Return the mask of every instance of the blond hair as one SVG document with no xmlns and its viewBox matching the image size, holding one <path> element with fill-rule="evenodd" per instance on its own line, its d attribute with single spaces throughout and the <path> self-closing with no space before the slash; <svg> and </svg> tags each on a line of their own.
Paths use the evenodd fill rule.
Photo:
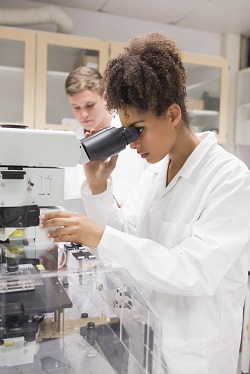
<svg viewBox="0 0 250 374">
<path fill-rule="evenodd" d="M 100 96 L 104 93 L 105 89 L 105 87 L 101 81 L 102 77 L 100 73 L 96 70 L 92 68 L 82 66 L 73 70 L 68 76 L 65 82 L 65 90 L 67 95 L 72 96 L 77 93 L 85 89 L 97 91 Z"/>
</svg>

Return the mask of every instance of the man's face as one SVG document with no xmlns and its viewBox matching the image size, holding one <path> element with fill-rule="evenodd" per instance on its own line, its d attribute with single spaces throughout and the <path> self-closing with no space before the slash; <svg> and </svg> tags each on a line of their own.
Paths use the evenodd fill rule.
<svg viewBox="0 0 250 374">
<path fill-rule="evenodd" d="M 104 119 L 107 114 L 106 107 L 106 101 L 103 94 L 101 97 L 97 91 L 85 89 L 77 93 L 72 96 L 68 96 L 69 101 L 71 105 L 73 113 L 75 117 L 85 130 L 89 130 L 93 129 L 98 130 L 103 127 L 102 123 Z"/>
</svg>

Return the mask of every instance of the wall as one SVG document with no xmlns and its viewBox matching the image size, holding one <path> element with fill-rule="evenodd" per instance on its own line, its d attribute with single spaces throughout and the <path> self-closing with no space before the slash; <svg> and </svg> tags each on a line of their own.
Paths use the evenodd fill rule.
<svg viewBox="0 0 250 374">
<path fill-rule="evenodd" d="M 222 39 L 221 34 L 217 33 L 203 31 L 178 27 L 176 26 L 129 18 L 110 15 L 104 13 L 87 11 L 71 8 L 64 8 L 71 16 L 74 22 L 74 34 L 87 37 L 91 37 L 106 40 L 126 43 L 131 37 L 137 34 L 146 33 L 152 31 L 160 31 L 175 39 L 180 46 L 182 50 L 189 52 L 196 53 L 219 56 L 221 55 L 221 45 Z M 0 8 L 18 8 L 38 6 L 46 4 L 23 0 L 0 0 Z M 26 26 L 28 28 L 51 31 L 55 31 L 52 25 Z"/>
<path fill-rule="evenodd" d="M 75 21 L 75 28 L 74 32 L 77 34 L 113 41 L 122 42 L 127 42 L 132 37 L 137 34 L 142 34 L 153 31 L 157 31 L 162 32 L 175 39 L 183 50 L 190 52 L 219 56 L 221 53 L 221 34 L 177 27 L 173 25 L 164 24 L 118 16 L 108 15 L 108 14 L 85 11 L 79 12 L 72 8 L 66 8 Z"/>
</svg>

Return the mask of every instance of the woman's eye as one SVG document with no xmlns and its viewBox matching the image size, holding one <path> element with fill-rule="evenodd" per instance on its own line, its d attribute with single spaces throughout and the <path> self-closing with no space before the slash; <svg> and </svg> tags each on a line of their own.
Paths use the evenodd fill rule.
<svg viewBox="0 0 250 374">
<path fill-rule="evenodd" d="M 136 127 L 136 129 L 140 135 L 142 132 L 143 132 L 144 128 L 145 127 Z"/>
</svg>

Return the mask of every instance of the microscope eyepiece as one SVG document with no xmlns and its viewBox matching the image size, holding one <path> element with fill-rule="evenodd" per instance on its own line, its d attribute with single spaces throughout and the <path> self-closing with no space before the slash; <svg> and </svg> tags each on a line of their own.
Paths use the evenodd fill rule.
<svg viewBox="0 0 250 374">
<path fill-rule="evenodd" d="M 118 128 L 113 127 L 109 127 L 101 130 L 88 137 L 81 140 L 81 144 L 85 151 L 90 161 L 95 160 L 104 160 L 120 152 L 125 149 L 128 144 L 130 144 L 138 139 L 139 134 L 138 130 L 134 127 L 126 128 L 122 127 Z"/>
<path fill-rule="evenodd" d="M 127 145 L 132 143 L 138 139 L 139 133 L 138 129 L 134 127 L 125 128 L 123 127 L 120 129 L 124 129 L 121 131 L 125 138 L 127 143 Z"/>
</svg>

